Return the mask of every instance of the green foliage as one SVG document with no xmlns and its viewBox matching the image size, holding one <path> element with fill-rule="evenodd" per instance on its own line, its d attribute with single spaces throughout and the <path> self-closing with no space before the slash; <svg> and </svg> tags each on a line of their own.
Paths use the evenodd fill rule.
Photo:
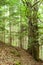
<svg viewBox="0 0 43 65">
<path fill-rule="evenodd" d="M 13 38 L 13 36 L 16 36 L 19 39 L 21 36 L 22 38 L 25 37 L 25 35 L 28 35 L 28 22 L 30 17 L 30 13 L 32 15 L 33 14 L 33 8 L 30 8 L 29 6 L 27 7 L 26 3 L 28 2 L 28 5 L 29 5 L 29 3 L 32 5 L 34 4 L 34 0 L 31 1 L 31 0 L 0 0 L 0 31 L 2 32 L 3 31 L 4 32 L 5 31 L 5 33 L 9 37 L 11 32 L 11 36 Z M 37 17 L 39 21 L 41 20 L 41 21 L 43 21 L 43 4 L 42 4 L 43 0 L 40 0 L 41 4 L 39 5 L 39 3 L 37 3 L 39 8 L 38 10 Z M 38 25 L 39 27 L 42 26 L 43 24 L 42 22 L 40 23 L 40 22 L 38 22 Z M 21 26 L 20 25 L 21 25 L 21 23 L 23 24 L 22 27 L 23 27 L 23 31 L 20 33 L 21 30 Z M 11 27 L 13 27 L 14 28 L 13 31 L 12 31 L 12 28 Z M 39 33 L 41 30 L 39 30 Z M 13 34 L 12 32 L 14 32 Z M 30 40 L 31 42 L 32 40 Z M 24 4 L 23 1 L 24 1 Z M 32 18 L 33 18 L 33 15 Z M 10 28 L 11 28 L 11 31 Z M 15 29 L 17 29 L 15 30 Z M 25 5 L 24 5 L 25 4 Z M 31 11 L 30 11 L 31 10 Z M 31 11 L 32 11 L 32 12 Z M 40 19 L 40 20 L 39 20 Z M 9 34 L 8 34 L 9 33 Z"/>
</svg>

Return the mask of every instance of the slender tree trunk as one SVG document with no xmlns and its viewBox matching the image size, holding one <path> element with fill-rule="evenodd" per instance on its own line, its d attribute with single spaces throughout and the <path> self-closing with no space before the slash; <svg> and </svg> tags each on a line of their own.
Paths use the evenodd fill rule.
<svg viewBox="0 0 43 65">
<path fill-rule="evenodd" d="M 9 25 L 9 45 L 13 44 L 12 43 L 12 36 L 11 38 L 12 34 L 12 30 L 11 32 L 12 28 L 12 24 L 11 21 L 12 21 L 10 17 L 8 18 L 10 18 Z M 9 8 L 10 16 L 12 14 L 13 10 L 13 8 L 11 7 Z"/>
<path fill-rule="evenodd" d="M 22 35 L 23 31 L 22 22 L 20 25 L 20 46 L 22 49 L 22 37 L 23 39 Z"/>
<path fill-rule="evenodd" d="M 9 42 L 10 46 L 12 43 L 12 38 L 11 35 L 12 37 L 11 30 L 11 21 L 10 23 L 10 31 Z"/>
</svg>

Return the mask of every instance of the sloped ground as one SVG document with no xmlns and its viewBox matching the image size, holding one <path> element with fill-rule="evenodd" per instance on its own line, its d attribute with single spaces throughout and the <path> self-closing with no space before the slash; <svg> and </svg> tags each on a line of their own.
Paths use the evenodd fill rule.
<svg viewBox="0 0 43 65">
<path fill-rule="evenodd" d="M 31 55 L 28 54 L 25 50 L 18 48 L 10 46 L 8 46 L 4 44 L 0 43 L 0 65 L 43 65 L 43 63 L 35 61 L 31 56 Z"/>
</svg>

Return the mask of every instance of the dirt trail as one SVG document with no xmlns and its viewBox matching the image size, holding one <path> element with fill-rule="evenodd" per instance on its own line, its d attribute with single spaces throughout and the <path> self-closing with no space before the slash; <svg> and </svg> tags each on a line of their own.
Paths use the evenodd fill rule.
<svg viewBox="0 0 43 65">
<path fill-rule="evenodd" d="M 31 55 L 29 54 L 24 50 L 20 48 L 17 48 L 12 46 L 8 46 L 4 44 L 0 43 L 0 65 L 43 65 L 43 63 L 35 61 Z"/>
</svg>

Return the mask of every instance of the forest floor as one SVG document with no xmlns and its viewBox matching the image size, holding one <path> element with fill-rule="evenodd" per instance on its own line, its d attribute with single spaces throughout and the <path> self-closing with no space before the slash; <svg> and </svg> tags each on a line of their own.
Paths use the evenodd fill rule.
<svg viewBox="0 0 43 65">
<path fill-rule="evenodd" d="M 11 46 L 8 46 L 2 43 L 0 43 L 0 65 L 43 65 L 43 61 L 42 63 L 40 62 L 35 61 L 31 55 L 24 50 L 23 49 Z"/>
</svg>

